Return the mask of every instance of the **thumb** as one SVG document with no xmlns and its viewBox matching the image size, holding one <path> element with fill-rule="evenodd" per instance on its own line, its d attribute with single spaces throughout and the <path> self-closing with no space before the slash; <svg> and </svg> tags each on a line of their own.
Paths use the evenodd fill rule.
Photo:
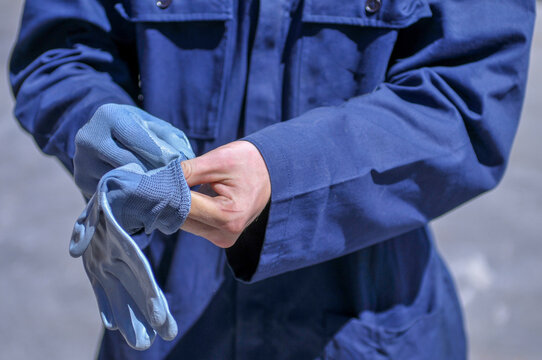
<svg viewBox="0 0 542 360">
<path fill-rule="evenodd" d="M 184 176 L 189 187 L 191 187 L 202 184 L 217 182 L 223 179 L 225 175 L 222 170 L 223 166 L 214 155 L 213 157 L 212 152 L 189 160 L 185 160 L 180 163 L 183 171 Z"/>
</svg>

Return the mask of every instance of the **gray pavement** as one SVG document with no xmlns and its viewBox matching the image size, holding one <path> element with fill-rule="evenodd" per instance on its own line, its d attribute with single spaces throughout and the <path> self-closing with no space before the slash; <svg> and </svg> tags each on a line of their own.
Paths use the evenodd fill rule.
<svg viewBox="0 0 542 360">
<path fill-rule="evenodd" d="M 0 359 L 59 359 L 93 359 L 101 328 L 94 297 L 80 260 L 72 259 L 68 254 L 68 243 L 74 221 L 82 209 L 84 202 L 70 178 L 57 161 L 40 153 L 30 137 L 19 128 L 12 115 L 13 100 L 7 85 L 7 57 L 14 40 L 20 13 L 21 1 L 0 0 L 0 127 L 0 346 Z"/>
<path fill-rule="evenodd" d="M 31 138 L 20 129 L 11 115 L 13 102 L 6 83 L 7 57 L 13 42 L 20 13 L 21 1 L 0 0 L 0 128 L 0 359 L 93 359 L 101 330 L 96 304 L 80 261 L 68 257 L 68 242 L 74 220 L 83 208 L 83 202 L 68 174 L 55 160 L 39 153 Z M 471 359 L 541 359 L 542 313 L 539 309 L 542 302 L 542 160 L 542 120 L 542 19 L 538 18 L 528 88 L 522 120 L 507 174 L 497 189 L 438 219 L 434 225 L 440 249 L 447 260 L 459 286 L 469 333 Z"/>
</svg>

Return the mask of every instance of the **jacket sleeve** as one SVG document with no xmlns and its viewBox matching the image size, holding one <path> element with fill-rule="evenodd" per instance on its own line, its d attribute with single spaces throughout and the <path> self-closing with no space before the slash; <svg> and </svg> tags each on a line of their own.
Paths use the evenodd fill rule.
<svg viewBox="0 0 542 360">
<path fill-rule="evenodd" d="M 524 95 L 535 9 L 535 1 L 496 2 L 492 0 L 481 0 L 473 2 L 435 1 L 431 6 L 433 16 L 400 33 L 385 81 L 369 94 L 349 99 L 339 106 L 317 108 L 291 120 L 268 127 L 245 138 L 257 146 L 266 162 L 271 177 L 272 195 L 263 243 L 250 245 L 245 243 L 227 251 L 230 265 L 238 277 L 246 281 L 254 281 L 336 258 L 423 226 L 433 219 L 495 186 L 503 175 L 519 119 Z"/>
<path fill-rule="evenodd" d="M 137 95 L 137 85 L 133 80 L 138 70 L 132 69 L 124 59 L 136 56 L 130 53 L 130 27 L 115 11 L 108 0 L 73 0 L 69 1 L 53 0 L 26 0 L 19 36 L 10 60 L 10 81 L 16 98 L 15 115 L 25 130 L 32 134 L 39 147 L 46 153 L 57 157 L 69 171 L 73 173 L 74 138 L 77 131 L 92 115 L 98 106 L 106 103 L 134 104 L 133 98 Z"/>
</svg>

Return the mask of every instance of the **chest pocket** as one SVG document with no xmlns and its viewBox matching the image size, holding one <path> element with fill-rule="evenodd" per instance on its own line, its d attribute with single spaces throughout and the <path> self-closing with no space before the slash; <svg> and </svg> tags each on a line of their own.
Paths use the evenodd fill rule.
<svg viewBox="0 0 542 360">
<path fill-rule="evenodd" d="M 431 12 L 426 0 L 305 0 L 301 16 L 301 37 L 297 52 L 297 85 L 296 98 L 297 108 L 294 112 L 299 114 L 318 106 L 337 105 L 352 97 L 373 91 L 385 78 L 390 59 L 397 37 L 398 31 L 413 24 L 422 18 L 431 16 Z"/>
<path fill-rule="evenodd" d="M 225 75 L 226 62 L 229 56 L 230 23 L 233 18 L 232 9 L 232 0 L 162 0 L 160 8 L 155 0 L 124 0 L 115 7 L 125 19 L 135 24 L 142 99 L 144 108 L 152 114 L 170 122 L 175 126 L 184 131 L 190 139 L 211 140 L 216 137 L 225 88 Z"/>
</svg>

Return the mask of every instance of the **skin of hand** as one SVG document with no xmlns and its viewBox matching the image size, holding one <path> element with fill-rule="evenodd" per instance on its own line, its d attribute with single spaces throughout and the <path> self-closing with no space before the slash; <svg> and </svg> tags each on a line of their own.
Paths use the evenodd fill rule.
<svg viewBox="0 0 542 360">
<path fill-rule="evenodd" d="M 233 246 L 245 228 L 257 218 L 270 200 L 271 192 L 271 186 L 269 174 L 264 160 L 258 149 L 250 142 L 241 140 L 224 145 L 194 159 L 183 161 L 181 164 L 188 186 L 203 185 L 198 191 L 191 191 L 191 209 L 182 229 L 205 238 L 220 247 L 225 248 Z"/>
</svg>

